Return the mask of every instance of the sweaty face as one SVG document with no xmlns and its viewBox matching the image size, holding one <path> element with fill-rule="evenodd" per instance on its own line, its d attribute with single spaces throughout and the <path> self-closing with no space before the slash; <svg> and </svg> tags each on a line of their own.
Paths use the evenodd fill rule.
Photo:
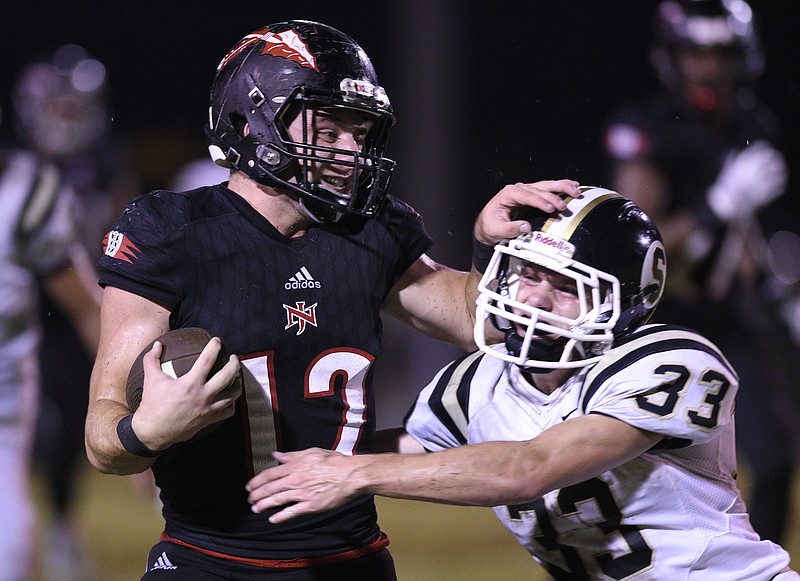
<svg viewBox="0 0 800 581">
<path fill-rule="evenodd" d="M 565 319 L 574 319 L 579 316 L 581 311 L 578 286 L 574 279 L 537 265 L 530 263 L 523 263 L 520 268 L 520 278 L 516 297 L 517 301 L 528 306 Z M 559 328 L 569 329 L 567 322 L 554 320 L 550 323 Z M 517 324 L 517 332 L 521 335 L 525 335 L 525 330 L 522 325 Z M 522 309 L 514 309 L 515 314 L 524 315 Z"/>
<path fill-rule="evenodd" d="M 298 153 L 323 158 L 327 161 L 311 160 L 303 164 L 306 178 L 309 183 L 324 187 L 343 197 L 349 197 L 356 179 L 355 164 L 358 154 L 363 151 L 367 135 L 375 122 L 365 114 L 356 110 L 340 108 L 306 108 L 305 117 L 298 111 L 288 126 L 289 137 L 293 142 L 308 144 L 312 147 L 300 149 Z M 363 158 L 357 163 L 364 163 Z"/>
</svg>

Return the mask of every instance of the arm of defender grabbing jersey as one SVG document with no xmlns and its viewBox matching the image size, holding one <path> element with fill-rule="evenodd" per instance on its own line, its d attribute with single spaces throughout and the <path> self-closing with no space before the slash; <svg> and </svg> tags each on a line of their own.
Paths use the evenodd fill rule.
<svg viewBox="0 0 800 581">
<path fill-rule="evenodd" d="M 474 342 L 475 308 L 481 274 L 473 267 L 470 272 L 457 271 L 437 263 L 424 254 L 413 264 L 390 292 L 382 306 L 386 311 L 420 331 L 436 339 L 450 342 L 469 352 L 477 347 Z M 558 194 L 579 195 L 578 182 L 570 180 L 556 180 L 525 184 L 519 183 L 506 186 L 488 202 L 477 218 L 474 230 L 476 238 L 484 244 L 492 245 L 530 230 L 530 225 L 525 221 L 516 219 L 517 209 L 524 207 L 534 207 L 547 212 L 564 209 L 566 205 Z"/>
<path fill-rule="evenodd" d="M 123 446 L 117 434 L 117 425 L 122 418 L 131 414 L 126 402 L 125 392 L 128 373 L 137 355 L 155 339 L 169 329 L 169 311 L 145 298 L 108 285 L 104 291 L 101 309 L 101 329 L 100 344 L 90 384 L 90 398 L 85 430 L 87 455 L 93 466 L 104 473 L 131 474 L 146 470 L 156 459 L 130 453 Z M 220 339 L 214 338 L 206 347 L 190 372 L 176 379 L 162 371 L 159 362 L 161 347 L 158 342 L 144 359 L 145 384 L 141 404 L 132 418 L 131 427 L 142 444 L 152 451 L 161 451 L 175 443 L 188 440 L 202 428 L 232 416 L 238 393 L 227 389 L 240 368 L 235 355 L 221 370 L 206 381 L 206 376 L 212 367 L 221 347 Z"/>
<path fill-rule="evenodd" d="M 271 522 L 278 523 L 300 515 L 329 510 L 361 494 L 372 494 L 396 498 L 460 505 L 489 506 L 527 502 L 555 489 L 579 483 L 635 458 L 654 446 L 662 436 L 641 430 L 614 418 L 597 414 L 589 414 L 558 424 L 531 440 L 519 442 L 487 442 L 426 454 L 380 454 L 349 456 L 319 449 L 273 454 L 282 463 L 257 475 L 248 483 L 249 499 L 254 512 L 289 505 L 270 517 Z"/>
</svg>

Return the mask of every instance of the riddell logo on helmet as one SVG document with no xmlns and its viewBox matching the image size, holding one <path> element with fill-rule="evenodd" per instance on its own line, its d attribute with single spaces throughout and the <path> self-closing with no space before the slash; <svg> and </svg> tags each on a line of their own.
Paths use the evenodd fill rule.
<svg viewBox="0 0 800 581">
<path fill-rule="evenodd" d="M 537 231 L 534 236 L 534 242 L 545 245 L 551 247 L 560 252 L 562 251 L 569 250 L 569 243 L 565 242 L 564 240 L 545 235 L 541 232 Z"/>
<path fill-rule="evenodd" d="M 571 259 L 575 251 L 574 245 L 563 239 L 553 236 L 548 235 L 540 231 L 528 233 L 527 237 L 529 248 L 534 251 L 558 260 L 567 260 Z"/>
</svg>

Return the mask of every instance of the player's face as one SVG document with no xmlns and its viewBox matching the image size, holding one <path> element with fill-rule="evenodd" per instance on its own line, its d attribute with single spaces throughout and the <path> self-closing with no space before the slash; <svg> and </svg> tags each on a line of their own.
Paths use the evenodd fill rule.
<svg viewBox="0 0 800 581">
<path fill-rule="evenodd" d="M 289 137 L 296 142 L 306 142 L 315 146 L 342 150 L 347 153 L 319 150 L 303 150 L 299 152 L 344 162 L 343 164 L 312 162 L 307 165 L 307 178 L 310 183 L 320 185 L 345 195 L 351 192 L 354 178 L 353 157 L 350 153 L 362 152 L 368 133 L 375 122 L 363 113 L 354 110 L 339 108 L 308 108 L 304 119 L 302 115 L 297 114 L 288 127 Z"/>
<path fill-rule="evenodd" d="M 574 279 L 537 265 L 525 262 L 521 267 L 519 286 L 517 292 L 517 301 L 540 310 L 569 319 L 575 319 L 580 313 L 580 303 L 577 285 Z M 525 333 L 524 329 L 519 328 L 518 332 Z M 564 324 L 560 324 L 564 329 L 569 327 Z"/>
<path fill-rule="evenodd" d="M 732 98 L 738 74 L 737 67 L 739 60 L 736 53 L 731 49 L 712 49 L 693 47 L 687 47 L 677 52 L 677 65 L 680 71 L 683 82 L 684 91 L 691 104 L 702 109 L 711 109 L 726 105 Z"/>
</svg>

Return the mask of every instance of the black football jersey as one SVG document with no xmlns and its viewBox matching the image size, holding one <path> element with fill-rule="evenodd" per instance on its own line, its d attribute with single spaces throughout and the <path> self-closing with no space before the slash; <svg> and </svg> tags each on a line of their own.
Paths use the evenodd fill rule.
<svg viewBox="0 0 800 581">
<path fill-rule="evenodd" d="M 171 310 L 170 328 L 199 326 L 222 338 L 240 357 L 245 375 L 245 394 L 237 403 L 235 415 L 202 439 L 172 447 L 152 466 L 161 494 L 167 535 L 198 546 L 237 556 L 265 559 L 289 559 L 339 553 L 372 541 L 378 531 L 373 499 L 364 496 L 338 509 L 273 526 L 267 520 L 268 514 L 253 514 L 246 499 L 245 482 L 273 462 L 269 453 L 317 447 L 353 454 L 369 451 L 375 426 L 374 398 L 371 385 L 373 362 L 381 353 L 381 303 L 406 269 L 432 245 L 417 212 L 392 196 L 374 220 L 345 215 L 338 223 L 315 225 L 299 239 L 287 239 L 240 197 L 221 184 L 181 193 L 156 190 L 131 202 L 105 239 L 105 254 L 98 263 L 101 284 L 119 287 L 147 298 Z"/>
<path fill-rule="evenodd" d="M 730 123 L 725 125 L 716 125 L 708 121 L 701 112 L 679 107 L 666 95 L 655 95 L 642 102 L 623 106 L 611 115 L 604 137 L 605 155 L 609 163 L 624 160 L 642 160 L 657 164 L 666 178 L 670 193 L 668 210 L 689 209 L 710 236 L 711 249 L 705 259 L 696 264 L 685 264 L 677 268 L 687 270 L 687 276 L 701 286 L 705 285 L 727 231 L 725 225 L 716 218 L 707 204 L 707 191 L 716 180 L 728 155 L 758 140 L 764 140 L 777 145 L 780 140 L 779 126 L 769 110 L 760 104 L 736 110 Z M 685 320 L 686 324 L 697 325 L 695 320 Z M 680 253 L 674 257 L 680 259 Z"/>
<path fill-rule="evenodd" d="M 775 119 L 765 107 L 758 105 L 748 109 L 738 109 L 733 113 L 734 119 L 727 125 L 719 126 L 709 122 L 702 113 L 679 107 L 666 95 L 655 95 L 640 103 L 626 104 L 611 114 L 604 138 L 605 154 L 609 160 L 646 160 L 658 164 L 669 181 L 672 207 L 696 208 L 704 203 L 706 191 L 716 179 L 729 152 L 740 150 L 756 140 L 764 139 L 772 143 L 778 143 L 780 130 Z"/>
</svg>

